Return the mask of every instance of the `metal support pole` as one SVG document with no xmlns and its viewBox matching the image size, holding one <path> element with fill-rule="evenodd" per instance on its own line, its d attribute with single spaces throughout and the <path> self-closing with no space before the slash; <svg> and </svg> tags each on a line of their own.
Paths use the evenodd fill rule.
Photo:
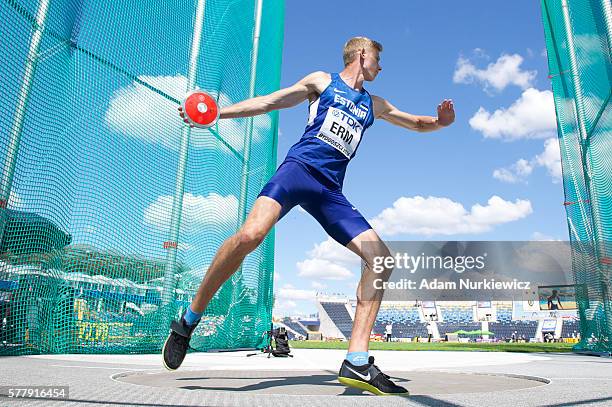
<svg viewBox="0 0 612 407">
<path fill-rule="evenodd" d="M 608 46 L 608 52 L 612 52 L 612 5 L 610 0 L 601 0 L 603 16 L 605 23 L 606 27 L 606 31 Z"/>
<path fill-rule="evenodd" d="M 25 63 L 23 78 L 17 97 L 17 104 L 14 115 L 13 122 L 9 131 L 9 140 L 5 162 L 2 168 L 2 178 L 0 186 L 0 242 L 2 241 L 4 234 L 7 217 L 6 211 L 13 184 L 15 169 L 20 145 L 27 106 L 37 65 L 37 58 L 42 40 L 44 27 L 47 18 L 50 0 L 41 0 L 36 16 L 36 20 L 28 52 Z"/>
<path fill-rule="evenodd" d="M 584 104 L 584 97 L 581 84 L 574 41 L 574 36 L 571 21 L 570 11 L 567 0 L 562 0 L 562 7 L 568 54 L 570 62 L 570 70 L 572 81 L 574 88 L 574 99 L 576 116 L 578 123 L 581 139 L 581 145 L 583 165 L 587 167 L 585 177 L 586 188 L 589 194 L 589 199 L 593 209 L 599 209 L 598 197 L 591 188 L 592 172 L 589 157 L 590 139 L 589 141 L 585 122 L 586 112 Z M 593 239 L 597 244 L 602 228 L 599 217 L 594 214 L 592 209 L 591 213 L 593 218 Z"/>
<path fill-rule="evenodd" d="M 570 64 L 570 68 L 575 97 L 574 98 L 576 112 L 581 138 L 586 138 L 588 133 L 585 124 L 585 111 L 583 97 L 583 93 L 579 73 L 573 33 L 569 8 L 567 0 L 562 0 L 562 7 L 565 32 L 567 40 L 567 47 Z"/>
<path fill-rule="evenodd" d="M 606 317 L 606 323 L 608 331 L 607 334 L 608 338 L 612 333 L 612 311 L 610 301 L 610 297 L 612 294 L 612 287 L 609 286 L 612 284 L 612 279 L 609 265 L 601 265 L 607 270 L 602 274 L 608 279 L 605 282 L 604 304 Z M 608 55 L 612 55 L 612 5 L 610 0 L 601 0 L 603 16 L 605 21 L 607 41 L 608 45 Z M 603 245 L 609 245 L 609 242 L 604 242 Z M 609 248 L 609 246 L 605 246 L 605 250 Z M 608 99 L 608 103 L 610 103 L 610 99 Z M 602 107 L 602 112 L 603 110 L 605 107 Z M 603 254 L 607 256 L 606 252 Z"/>
<path fill-rule="evenodd" d="M 27 105 L 31 90 L 33 80 L 37 65 L 37 58 L 43 36 L 43 31 L 49 6 L 49 0 L 42 0 L 39 6 L 36 17 L 36 25 L 30 43 L 28 54 L 26 58 L 23 79 L 18 95 L 17 104 L 13 121 L 9 134 L 10 139 L 5 162 L 3 169 L 3 173 L 0 196 L 0 207 L 6 207 L 10 195 L 22 132 Z"/>
<path fill-rule="evenodd" d="M 238 213 L 239 226 L 245 222 L 247 215 L 248 183 L 249 178 L 251 147 L 253 134 L 254 118 L 249 116 L 247 123 L 247 130 L 245 134 L 243 146 L 244 145 L 241 178 L 241 184 Z M 257 68 L 259 44 L 263 3 L 263 0 L 256 0 L 255 9 L 255 23 L 253 33 L 253 41 L 251 57 L 250 82 L 248 99 L 255 97 L 255 91 L 257 75 Z M 243 294 L 234 289 L 232 293 L 232 304 L 239 302 Z M 241 263 L 239 270 L 232 276 L 232 282 L 239 281 L 242 277 L 242 271 L 243 267 Z M 243 328 L 251 328 L 254 321 L 253 319 L 250 324 L 244 324 Z M 237 330 L 232 329 L 233 333 Z"/>
<path fill-rule="evenodd" d="M 590 164 L 587 159 L 588 141 L 588 134 L 585 123 L 585 111 L 582 87 L 581 85 L 575 48 L 573 30 L 571 24 L 570 12 L 567 0 L 562 0 L 562 11 L 563 15 L 565 36 L 567 39 L 567 50 L 570 63 L 570 70 L 571 78 L 574 89 L 574 108 L 579 128 L 581 158 L 583 166 L 586 166 L 585 183 L 590 202 L 593 203 L 590 188 L 591 171 Z M 591 225 L 592 231 L 592 238 L 597 241 L 597 225 Z M 588 213 L 584 209 L 584 203 L 580 200 L 578 203 L 582 214 Z M 598 223 L 591 210 L 593 223 Z"/>
<path fill-rule="evenodd" d="M 254 118 L 249 116 L 247 124 L 247 131 L 245 135 L 244 142 L 243 161 L 241 177 L 241 185 L 239 207 L 239 219 L 241 225 L 246 219 L 246 214 L 248 187 L 248 176 L 250 165 L 251 146 L 252 142 Z M 257 69 L 259 42 L 260 37 L 261 23 L 263 0 L 257 0 L 255 10 L 255 24 L 253 36 L 252 57 L 251 62 L 250 79 L 249 98 L 255 97 L 255 90 L 257 74 Z"/>
<path fill-rule="evenodd" d="M 190 126 L 183 126 L 181 133 L 181 141 L 175 191 L 172 210 L 169 241 L 165 243 L 164 247 L 168 250 L 164 278 L 164 285 L 162 297 L 162 302 L 165 306 L 173 300 L 173 296 L 175 281 L 175 273 L 179 234 L 181 223 L 181 215 L 182 215 L 185 178 L 187 167 L 189 144 L 191 130 Z M 198 62 L 204 22 L 204 13 L 206 0 L 198 0 L 196 8 L 196 14 L 190 56 L 187 91 L 188 92 L 194 89 L 197 77 Z"/>
</svg>

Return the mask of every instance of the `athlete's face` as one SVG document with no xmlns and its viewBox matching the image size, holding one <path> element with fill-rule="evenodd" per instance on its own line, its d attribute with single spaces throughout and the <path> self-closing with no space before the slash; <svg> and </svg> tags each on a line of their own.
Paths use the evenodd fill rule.
<svg viewBox="0 0 612 407">
<path fill-rule="evenodd" d="M 373 81 L 382 69 L 380 65 L 380 58 L 379 51 L 374 48 L 367 48 L 361 52 L 361 58 L 363 70 L 364 79 L 367 81 Z"/>
</svg>

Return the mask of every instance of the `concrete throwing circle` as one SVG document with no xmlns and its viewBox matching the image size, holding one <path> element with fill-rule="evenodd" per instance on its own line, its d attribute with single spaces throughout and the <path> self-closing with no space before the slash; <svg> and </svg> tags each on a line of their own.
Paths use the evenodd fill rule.
<svg viewBox="0 0 612 407">
<path fill-rule="evenodd" d="M 167 388 L 216 391 L 245 392 L 253 394 L 302 395 L 358 395 L 363 391 L 348 388 L 338 382 L 336 372 L 322 370 L 314 371 L 289 371 L 267 370 L 252 371 L 230 370 L 180 370 L 175 372 L 126 372 L 113 375 L 113 379 L 122 382 L 145 386 Z M 396 383 L 407 388 L 411 395 L 420 395 L 466 393 L 486 393 L 498 391 L 524 389 L 546 385 L 551 381 L 539 377 L 499 374 L 461 373 L 456 372 L 426 371 L 394 372 L 387 372 Z"/>
</svg>

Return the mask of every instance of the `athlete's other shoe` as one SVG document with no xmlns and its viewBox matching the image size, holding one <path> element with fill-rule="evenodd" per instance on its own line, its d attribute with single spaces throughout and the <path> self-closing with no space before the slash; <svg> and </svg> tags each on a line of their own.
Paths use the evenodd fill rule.
<svg viewBox="0 0 612 407">
<path fill-rule="evenodd" d="M 164 344 L 162 353 L 163 355 L 163 363 L 166 369 L 171 370 L 176 370 L 182 363 L 189 348 L 189 343 L 193 332 L 197 326 L 199 320 L 190 326 L 186 322 L 183 314 L 179 321 L 175 320 L 170 324 L 171 331 L 167 339 Z"/>
<path fill-rule="evenodd" d="M 356 366 L 345 359 L 341 366 L 338 377 L 339 382 L 347 386 L 368 391 L 376 395 L 392 395 L 409 396 L 408 390 L 403 387 L 397 385 L 391 381 L 389 376 L 383 373 L 374 363 L 374 357 L 370 356 L 368 360 L 368 364 L 361 366 Z"/>
</svg>

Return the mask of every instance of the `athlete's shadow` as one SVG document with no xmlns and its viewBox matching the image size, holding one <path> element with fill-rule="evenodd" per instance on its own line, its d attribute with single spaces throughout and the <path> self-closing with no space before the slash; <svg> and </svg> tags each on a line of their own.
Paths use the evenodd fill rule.
<svg viewBox="0 0 612 407">
<path fill-rule="evenodd" d="M 252 391 L 268 389 L 276 387 L 281 387 L 285 388 L 284 394 L 295 394 L 290 386 L 308 385 L 317 387 L 311 391 L 313 395 L 346 396 L 367 396 L 376 397 L 369 393 L 358 389 L 347 387 L 338 382 L 336 373 L 330 371 L 330 374 L 318 374 L 303 376 L 295 376 L 245 377 L 212 376 L 198 377 L 183 377 L 175 379 L 178 381 L 196 381 L 200 380 L 204 381 L 209 380 L 216 382 L 230 379 L 234 382 L 225 386 L 201 384 L 203 385 L 189 385 L 181 386 L 178 388 L 193 390 L 206 390 L 247 391 Z M 407 405 L 414 405 L 414 401 L 424 406 L 437 407 L 460 407 L 460 405 L 441 400 L 425 395 L 417 395 L 403 398 Z M 392 376 L 391 378 L 399 385 L 406 386 L 410 380 L 405 378 Z M 251 383 L 242 386 L 236 385 L 235 380 L 247 380 Z M 397 403 L 397 397 L 394 402 Z"/>
<path fill-rule="evenodd" d="M 259 391 L 272 388 L 279 387 L 287 389 L 286 394 L 291 394 L 291 386 L 315 386 L 319 389 L 313 389 L 314 394 L 321 395 L 344 395 L 357 396 L 361 395 L 366 396 L 371 394 L 361 390 L 347 387 L 337 381 L 337 373 L 332 374 L 318 374 L 303 376 L 280 376 L 258 377 L 239 377 L 217 376 L 193 377 L 183 377 L 175 379 L 178 381 L 215 381 L 209 385 L 203 382 L 201 385 L 189 385 L 181 386 L 178 388 L 193 390 L 209 390 L 246 391 Z M 404 385 L 410 380 L 402 378 L 392 378 L 400 385 Z M 217 385 L 222 380 L 231 380 L 233 383 L 226 385 Z M 236 384 L 236 380 L 242 380 L 250 382 L 242 386 Z"/>
</svg>

